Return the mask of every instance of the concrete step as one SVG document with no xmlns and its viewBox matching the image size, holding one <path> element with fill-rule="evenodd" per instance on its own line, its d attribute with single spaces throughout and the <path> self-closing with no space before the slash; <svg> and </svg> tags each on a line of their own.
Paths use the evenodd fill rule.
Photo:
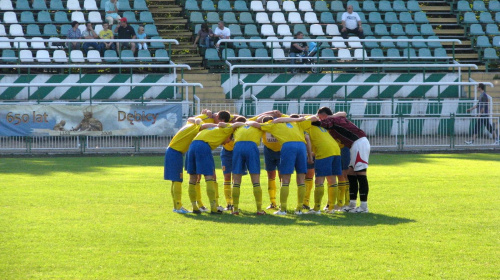
<svg viewBox="0 0 500 280">
<path fill-rule="evenodd" d="M 444 18 L 438 17 L 434 18 L 432 17 L 428 17 L 428 19 L 431 24 L 434 23 L 457 23 L 457 22 L 456 18 Z"/>
<path fill-rule="evenodd" d="M 466 53 L 462 54 L 458 53 L 460 54 L 455 54 L 455 58 L 460 59 L 477 59 L 479 58 L 478 53 Z"/>
<path fill-rule="evenodd" d="M 220 87 L 221 77 L 219 74 L 209 74 L 207 69 L 207 71 L 206 74 L 187 74 L 187 76 L 185 76 L 190 78 L 188 79 L 191 79 L 199 81 L 207 81 L 205 80 L 215 81 L 219 83 L 219 85 Z"/>
<path fill-rule="evenodd" d="M 451 11 L 451 7 L 448 5 L 444 5 L 440 6 L 421 6 L 422 11 L 427 12 L 447 12 Z"/>
<path fill-rule="evenodd" d="M 458 28 L 454 29 L 435 29 L 434 31 L 438 36 L 441 35 L 458 35 L 458 37 L 460 37 L 464 36 L 464 32 L 465 32 L 464 28 Z"/>
</svg>

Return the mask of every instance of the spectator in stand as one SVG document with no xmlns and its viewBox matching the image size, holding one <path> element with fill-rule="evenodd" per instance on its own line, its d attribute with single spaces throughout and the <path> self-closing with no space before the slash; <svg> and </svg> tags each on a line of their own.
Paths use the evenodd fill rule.
<svg viewBox="0 0 500 280">
<path fill-rule="evenodd" d="M 82 33 L 82 37 L 86 39 L 93 40 L 100 38 L 94 30 L 91 23 L 87 23 L 86 26 L 86 30 Z M 100 49 L 99 44 L 95 41 L 93 42 L 85 42 L 83 45 L 83 50 L 86 55 L 90 47 L 100 51 Z"/>
<path fill-rule="evenodd" d="M 136 34 L 134 30 L 131 26 L 127 24 L 127 19 L 128 18 L 124 17 L 120 19 L 120 25 L 115 28 L 114 32 L 118 34 L 118 39 L 136 39 Z M 135 53 L 136 48 L 136 44 L 133 42 L 127 42 L 123 43 L 117 43 L 117 51 L 120 52 L 122 47 L 129 48 Z"/>
<path fill-rule="evenodd" d="M 230 39 L 230 35 L 231 36 L 229 28 L 225 28 L 224 23 L 223 21 L 219 21 L 217 28 L 215 30 L 214 35 L 216 42 L 216 48 L 219 49 L 219 44 L 217 41 L 221 39 Z M 232 48 L 232 43 L 226 43 L 228 48 Z"/>
<path fill-rule="evenodd" d="M 147 39 L 147 33 L 146 35 L 144 26 L 141 26 L 138 28 L 137 39 Z M 146 42 L 140 42 L 136 45 L 138 45 L 138 50 L 145 49 L 143 50 L 147 50 L 148 49 L 147 44 Z"/>
<path fill-rule="evenodd" d="M 214 47 L 214 43 L 213 38 L 214 40 L 214 34 L 211 28 L 208 28 L 208 25 L 205 23 L 203 23 L 200 30 L 199 30 L 194 42 L 193 46 L 196 46 L 198 42 L 200 47 L 208 48 L 212 48 Z"/>
<path fill-rule="evenodd" d="M 79 28 L 78 29 L 79 24 L 76 20 L 71 23 L 71 27 L 73 27 L 69 29 L 67 35 L 67 39 L 80 39 L 82 38 L 82 34 Z M 81 43 L 79 42 L 71 42 L 66 46 L 72 50 L 79 50 L 81 45 Z"/>
<path fill-rule="evenodd" d="M 348 34 L 352 33 L 359 37 L 360 39 L 364 39 L 364 35 L 362 27 L 362 23 L 360 17 L 357 12 L 353 12 L 353 8 L 352 4 L 347 6 L 347 11 L 343 13 L 342 18 L 342 24 L 341 35 L 344 39 L 348 39 Z"/>
<path fill-rule="evenodd" d="M 105 16 L 105 20 L 110 24 L 108 25 L 112 26 L 114 22 L 118 22 L 121 18 L 118 14 L 119 5 L 118 0 L 108 0 L 108 1 L 105 5 L 105 11 L 106 15 Z"/>
<path fill-rule="evenodd" d="M 290 48 L 290 57 L 298 57 L 302 56 L 303 53 L 308 50 L 308 47 L 306 43 L 304 42 L 293 42 Z M 297 32 L 294 39 L 303 39 L 304 35 L 301 31 Z M 291 59 L 291 64 L 295 64 L 296 62 L 296 60 L 295 59 Z"/>
<path fill-rule="evenodd" d="M 99 35 L 100 39 L 114 39 L 114 37 L 113 33 L 109 28 L 109 24 L 106 22 L 104 22 L 103 25 L 103 30 L 100 31 Z M 101 51 L 110 50 L 115 50 L 116 48 L 115 44 L 112 42 L 103 42 L 101 43 L 100 44 L 100 49 Z"/>
</svg>

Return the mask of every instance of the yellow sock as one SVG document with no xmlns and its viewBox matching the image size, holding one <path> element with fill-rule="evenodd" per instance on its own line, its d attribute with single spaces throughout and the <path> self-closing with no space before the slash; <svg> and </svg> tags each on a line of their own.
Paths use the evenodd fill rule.
<svg viewBox="0 0 500 280">
<path fill-rule="evenodd" d="M 215 196 L 216 204 L 217 206 L 221 205 L 219 203 L 219 187 L 218 182 L 214 180 L 214 184 Z"/>
<path fill-rule="evenodd" d="M 204 205 L 201 199 L 201 189 L 200 182 L 197 182 L 195 186 L 196 192 L 196 200 L 199 208 L 200 207 L 204 207 Z"/>
<path fill-rule="evenodd" d="M 197 202 L 197 197 L 196 184 L 193 184 L 189 183 L 188 192 L 190 199 L 191 202 L 193 207 L 193 210 L 199 210 L 199 208 Z"/>
<path fill-rule="evenodd" d="M 314 194 L 314 210 L 316 211 L 320 210 L 321 206 L 322 199 L 324 195 L 324 188 L 323 184 L 316 184 Z"/>
<path fill-rule="evenodd" d="M 348 184 L 347 182 L 343 181 L 339 181 L 338 186 L 338 192 L 337 205 L 340 206 L 340 207 L 345 205 L 345 198 L 346 184 Z"/>
<path fill-rule="evenodd" d="M 239 211 L 239 207 L 240 189 L 240 184 L 233 184 L 232 195 L 233 208 L 233 212 L 237 212 Z"/>
<path fill-rule="evenodd" d="M 349 184 L 347 181 L 345 184 L 345 194 L 344 205 L 348 205 L 350 202 Z"/>
<path fill-rule="evenodd" d="M 216 202 L 215 183 L 213 180 L 206 180 L 207 190 L 207 195 L 209 199 L 211 210 L 213 212 L 217 212 L 217 206 L 218 206 Z"/>
<path fill-rule="evenodd" d="M 258 212 L 262 210 L 262 189 L 260 185 L 260 183 L 254 183 L 253 186 L 253 191 L 256 203 L 257 210 Z"/>
<path fill-rule="evenodd" d="M 172 200 L 174 209 L 176 209 L 175 206 L 176 208 L 176 203 L 174 193 L 174 183 L 172 180 L 171 188 L 170 188 Z"/>
<path fill-rule="evenodd" d="M 289 193 L 289 184 L 285 184 L 283 183 L 280 190 L 280 210 L 286 212 L 287 210 L 287 201 Z"/>
<path fill-rule="evenodd" d="M 173 182 L 173 192 L 175 204 L 175 209 L 180 209 L 182 206 L 182 182 Z"/>
<path fill-rule="evenodd" d="M 313 179 L 311 178 L 306 178 L 305 181 L 306 190 L 305 195 L 303 202 L 304 205 L 309 206 L 310 204 L 310 197 L 313 186 Z"/>
<path fill-rule="evenodd" d="M 302 209 L 302 203 L 303 203 L 306 191 L 306 189 L 305 184 L 300 184 L 298 185 L 297 186 L 297 192 L 298 202 L 297 204 L 296 211 L 301 211 Z"/>
<path fill-rule="evenodd" d="M 336 204 L 338 192 L 337 184 L 332 184 L 334 185 L 330 185 L 328 189 L 329 196 L 333 197 L 332 198 L 332 202 L 333 203 L 329 204 L 329 209 L 327 209 L 331 211 L 334 207 L 335 202 Z"/>
<path fill-rule="evenodd" d="M 270 199 L 271 204 L 276 205 L 276 184 L 275 179 L 268 179 L 268 191 Z"/>
<path fill-rule="evenodd" d="M 224 181 L 224 191 L 226 202 L 228 205 L 232 205 L 233 204 L 231 192 L 231 182 L 229 181 Z"/>
</svg>

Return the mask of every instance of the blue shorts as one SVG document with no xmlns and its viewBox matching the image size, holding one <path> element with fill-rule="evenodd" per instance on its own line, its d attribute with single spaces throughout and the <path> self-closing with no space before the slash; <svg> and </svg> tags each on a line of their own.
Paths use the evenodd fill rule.
<svg viewBox="0 0 500 280">
<path fill-rule="evenodd" d="M 329 176 L 338 175 L 342 175 L 341 162 L 341 156 L 332 156 L 327 158 L 319 159 L 315 160 L 315 176 L 318 177 Z"/>
<path fill-rule="evenodd" d="M 223 174 L 228 174 L 232 173 L 232 165 L 233 151 L 229 151 L 224 148 L 222 148 L 220 153 L 222 172 L 223 170 Z"/>
<path fill-rule="evenodd" d="M 341 150 L 341 158 L 342 170 L 347 170 L 349 169 L 350 159 L 350 149 L 344 146 Z"/>
<path fill-rule="evenodd" d="M 257 146 L 254 142 L 248 141 L 243 141 L 239 142 L 236 142 L 234 147 L 233 154 L 233 174 L 245 174 L 246 168 L 247 166 L 250 174 L 260 174 L 260 164 L 259 151 Z"/>
<path fill-rule="evenodd" d="M 303 174 L 307 173 L 307 154 L 306 147 L 305 143 L 301 142 L 288 142 L 283 144 L 281 151 L 281 156 L 280 161 L 279 172 L 283 175 L 292 174 L 294 170 L 298 173 L 302 173 Z"/>
<path fill-rule="evenodd" d="M 270 149 L 265 146 L 264 147 L 264 155 L 265 167 L 266 171 L 274 171 L 280 167 L 280 160 L 281 154 L 279 151 L 277 152 Z"/>
<path fill-rule="evenodd" d="M 165 151 L 164 170 L 164 180 L 168 180 L 176 182 L 183 182 L 183 154 L 180 152 L 169 147 Z"/>
<path fill-rule="evenodd" d="M 192 175 L 197 174 L 208 176 L 213 176 L 215 167 L 214 161 L 211 148 L 206 142 L 199 140 L 194 140 L 190 145 L 186 158 L 186 169 L 188 173 Z"/>
<path fill-rule="evenodd" d="M 315 169 L 315 162 L 316 160 L 314 156 L 313 158 L 313 163 L 309 164 L 311 163 L 307 162 L 307 167 L 308 171 L 310 169 Z"/>
</svg>

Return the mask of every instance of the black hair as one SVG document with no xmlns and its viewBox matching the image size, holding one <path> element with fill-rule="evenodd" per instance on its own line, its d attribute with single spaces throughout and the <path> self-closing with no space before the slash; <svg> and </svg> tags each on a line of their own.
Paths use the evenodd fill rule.
<svg viewBox="0 0 500 280">
<path fill-rule="evenodd" d="M 207 24 L 206 23 L 202 23 L 201 26 L 201 30 L 204 32 L 209 32 L 209 29 Z"/>
<path fill-rule="evenodd" d="M 219 120 L 219 121 L 228 122 L 230 121 L 230 117 L 231 117 L 230 113 L 227 111 L 219 111 L 217 115 L 217 116 Z"/>
<path fill-rule="evenodd" d="M 74 21 L 71 23 L 71 27 L 74 27 L 78 24 L 80 24 L 76 21 Z"/>
<path fill-rule="evenodd" d="M 297 114 L 294 114 L 290 115 L 290 118 L 299 118 L 301 117 Z"/>
<path fill-rule="evenodd" d="M 320 114 L 333 115 L 333 114 L 332 110 L 328 107 L 320 107 L 322 108 L 318 109 L 317 114 Z"/>
<path fill-rule="evenodd" d="M 479 83 L 478 88 L 482 89 L 484 92 L 485 88 L 485 85 L 483 83 Z"/>
<path fill-rule="evenodd" d="M 235 122 L 239 122 L 244 123 L 248 120 L 244 117 L 242 116 L 237 117 L 234 121 Z"/>
<path fill-rule="evenodd" d="M 273 119 L 273 117 L 271 116 L 267 116 L 262 119 L 262 123 L 266 123 L 266 122 L 274 120 Z"/>
</svg>

